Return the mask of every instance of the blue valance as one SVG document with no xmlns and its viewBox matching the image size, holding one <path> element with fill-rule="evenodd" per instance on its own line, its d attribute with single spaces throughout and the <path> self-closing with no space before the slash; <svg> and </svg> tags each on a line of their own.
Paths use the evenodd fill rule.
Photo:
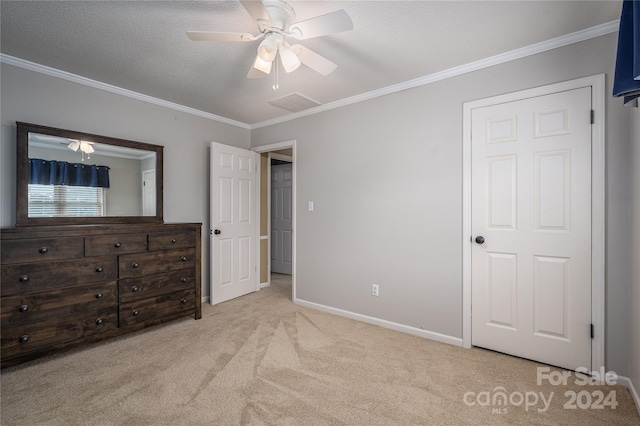
<svg viewBox="0 0 640 426">
<path fill-rule="evenodd" d="M 638 99 L 640 96 L 640 1 L 634 0 L 626 0 L 623 2 L 618 39 L 618 45 L 615 74 L 613 89 L 613 95 L 616 97 L 624 97 L 624 104 L 630 106 L 638 106 Z"/>
<path fill-rule="evenodd" d="M 91 165 L 79 163 L 70 163 L 63 161 L 36 159 L 29 159 L 30 165 L 30 173 L 29 184 L 56 185 L 98 187 L 109 188 L 109 167 L 105 166 Z"/>
</svg>

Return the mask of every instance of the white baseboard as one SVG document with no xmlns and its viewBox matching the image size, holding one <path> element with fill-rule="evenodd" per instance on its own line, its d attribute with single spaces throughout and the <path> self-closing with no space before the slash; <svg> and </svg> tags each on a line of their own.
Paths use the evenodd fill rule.
<svg viewBox="0 0 640 426">
<path fill-rule="evenodd" d="M 202 299 L 202 303 L 209 303 L 210 297 L 208 296 L 203 296 Z"/>
<path fill-rule="evenodd" d="M 617 384 L 625 387 L 629 389 L 636 406 L 636 408 L 640 416 L 640 396 L 637 391 L 633 383 L 629 377 L 623 376 L 618 376 Z"/>
<path fill-rule="evenodd" d="M 293 302 L 299 305 L 329 313 L 382 327 L 428 339 L 457 346 L 462 347 L 462 339 L 447 335 L 401 324 L 348 311 L 319 304 L 295 298 Z"/>
<path fill-rule="evenodd" d="M 269 287 L 270 285 L 269 281 L 261 283 L 260 284 L 260 288 L 262 288 Z"/>
</svg>

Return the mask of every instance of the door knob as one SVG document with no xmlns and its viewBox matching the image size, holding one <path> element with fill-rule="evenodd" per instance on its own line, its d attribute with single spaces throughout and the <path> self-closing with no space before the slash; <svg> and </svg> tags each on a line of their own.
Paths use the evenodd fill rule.
<svg viewBox="0 0 640 426">
<path fill-rule="evenodd" d="M 217 229 L 215 229 L 214 232 L 215 235 L 219 235 L 221 234 L 221 230 Z"/>
<path fill-rule="evenodd" d="M 478 236 L 475 238 L 475 242 L 478 244 L 483 244 L 485 242 L 485 238 L 482 236 Z"/>
</svg>

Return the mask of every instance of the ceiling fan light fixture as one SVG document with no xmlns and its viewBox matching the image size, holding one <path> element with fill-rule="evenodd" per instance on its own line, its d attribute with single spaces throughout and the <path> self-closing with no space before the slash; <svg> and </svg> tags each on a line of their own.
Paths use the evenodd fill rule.
<svg viewBox="0 0 640 426">
<path fill-rule="evenodd" d="M 77 151 L 80 146 L 80 142 L 76 140 L 77 141 L 73 141 L 66 146 L 74 152 Z"/>
<path fill-rule="evenodd" d="M 90 142 L 81 141 L 80 145 L 80 149 L 85 153 L 89 154 L 95 152 Z"/>
<path fill-rule="evenodd" d="M 280 34 L 274 33 L 268 33 L 260 44 L 258 48 L 258 56 L 264 61 L 268 62 L 272 62 L 275 58 L 278 52 L 278 50 L 282 45 L 284 37 Z"/>
<path fill-rule="evenodd" d="M 269 74 L 271 70 L 272 65 L 272 61 L 265 61 L 258 55 L 257 55 L 253 65 L 253 69 L 254 68 L 266 74 Z"/>
<path fill-rule="evenodd" d="M 284 70 L 288 73 L 292 72 L 299 68 L 301 64 L 301 62 L 297 56 L 291 48 L 286 45 L 281 46 L 279 51 L 281 60 Z"/>
</svg>

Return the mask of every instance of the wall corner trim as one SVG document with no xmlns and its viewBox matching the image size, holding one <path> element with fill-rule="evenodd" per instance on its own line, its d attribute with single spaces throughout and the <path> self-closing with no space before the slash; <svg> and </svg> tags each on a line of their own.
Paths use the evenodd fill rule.
<svg viewBox="0 0 640 426">
<path fill-rule="evenodd" d="M 325 104 L 299 112 L 252 124 L 248 124 L 178 104 L 163 100 L 108 84 L 0 53 L 0 62 L 103 90 L 179 111 L 249 130 L 270 126 L 371 99 L 443 80 L 550 50 L 587 40 L 618 31 L 619 25 L 619 20 L 615 20 L 510 51 L 407 81 Z"/>
<path fill-rule="evenodd" d="M 105 83 L 94 80 L 64 71 L 0 53 L 0 62 L 46 75 L 69 81 L 86 86 L 146 102 L 152 104 L 186 113 L 215 121 L 249 130 L 250 126 L 248 124 L 178 104 L 153 97 Z"/>
<path fill-rule="evenodd" d="M 251 124 L 251 130 L 281 123 L 333 109 L 401 91 L 429 84 L 475 71 L 565 46 L 594 38 L 618 31 L 619 25 L 619 19 L 599 25 L 513 50 L 441 71 L 411 80 L 354 96 L 333 102 L 328 103 L 296 113 L 257 123 Z"/>
<path fill-rule="evenodd" d="M 454 346 L 462 347 L 462 339 L 455 337 L 406 325 L 397 323 L 382 319 L 352 312 L 324 305 L 295 298 L 294 303 L 302 306 L 362 322 L 420 337 L 444 343 L 450 344 Z"/>
</svg>

